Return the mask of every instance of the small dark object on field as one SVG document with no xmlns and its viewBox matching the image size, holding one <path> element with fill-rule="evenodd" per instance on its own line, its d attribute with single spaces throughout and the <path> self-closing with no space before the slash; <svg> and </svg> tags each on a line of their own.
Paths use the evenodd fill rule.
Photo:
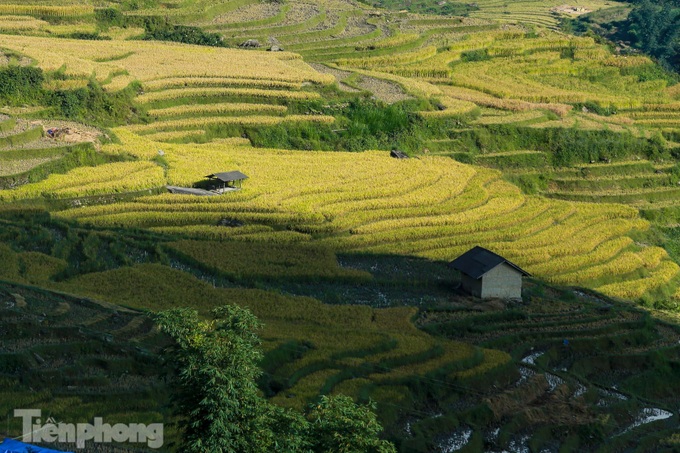
<svg viewBox="0 0 680 453">
<path fill-rule="evenodd" d="M 257 48 L 261 47 L 261 45 L 258 40 L 254 39 L 248 39 L 248 40 L 239 45 L 239 47 L 244 48 Z"/>
<path fill-rule="evenodd" d="M 231 227 L 240 227 L 244 225 L 244 223 L 238 220 L 234 219 L 223 218 L 218 222 L 218 226 Z"/>
<path fill-rule="evenodd" d="M 401 151 L 394 149 L 390 152 L 390 156 L 394 158 L 401 159 L 407 159 L 410 157 Z"/>
<path fill-rule="evenodd" d="M 71 132 L 70 128 L 64 128 L 62 129 L 58 128 L 51 128 L 46 131 L 48 137 L 53 138 L 58 138 L 71 133 Z"/>
</svg>

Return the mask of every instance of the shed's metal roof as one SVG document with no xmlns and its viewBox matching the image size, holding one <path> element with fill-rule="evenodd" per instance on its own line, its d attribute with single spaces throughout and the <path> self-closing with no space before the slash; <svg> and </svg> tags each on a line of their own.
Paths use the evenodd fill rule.
<svg viewBox="0 0 680 453">
<path fill-rule="evenodd" d="M 480 246 L 476 246 L 451 262 L 449 266 L 475 279 L 478 279 L 491 270 L 501 264 L 505 263 L 516 269 L 519 272 L 526 276 L 530 276 L 530 274 L 511 262 L 501 256 L 494 253 Z"/>
<path fill-rule="evenodd" d="M 215 178 L 225 182 L 232 181 L 243 180 L 249 177 L 239 171 L 230 171 L 228 172 L 224 172 L 207 175 L 206 178 Z"/>
</svg>

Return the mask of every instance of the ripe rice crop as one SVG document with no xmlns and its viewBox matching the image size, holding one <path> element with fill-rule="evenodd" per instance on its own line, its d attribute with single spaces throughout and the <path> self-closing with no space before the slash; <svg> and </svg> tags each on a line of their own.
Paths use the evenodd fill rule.
<svg viewBox="0 0 680 453">
<path fill-rule="evenodd" d="M 328 124 L 335 122 L 335 117 L 324 115 L 290 115 L 288 116 L 245 116 L 209 117 L 187 118 L 175 120 L 167 120 L 145 125 L 137 125 L 129 126 L 129 130 L 140 133 L 155 131 L 175 131 L 183 129 L 204 128 L 211 126 L 226 125 L 259 126 L 266 126 L 292 122 L 308 122 Z"/>
<path fill-rule="evenodd" d="M 9 31 L 30 30 L 37 30 L 47 25 L 49 23 L 29 16 L 0 16 L 0 29 Z"/>
<path fill-rule="evenodd" d="M 24 185 L 16 189 L 0 191 L 0 200 L 8 201 L 38 197 L 55 198 L 64 198 L 140 190 L 160 186 L 165 183 L 164 173 L 162 168 L 150 162 L 121 162 L 101 165 L 96 167 L 81 167 L 64 174 L 53 174 L 43 181 L 36 183 Z"/>
<path fill-rule="evenodd" d="M 484 117 L 480 118 L 475 121 L 476 124 L 483 124 L 487 125 L 492 124 L 508 124 L 526 122 L 528 121 L 545 119 L 544 113 L 539 110 L 530 110 L 524 112 L 501 116 L 495 117 Z"/>
<path fill-rule="evenodd" d="M 552 259 L 568 256 L 584 255 L 590 252 L 604 242 L 620 236 L 628 234 L 636 230 L 645 230 L 645 224 L 637 224 L 618 220 L 620 221 L 611 221 L 607 223 L 608 230 L 598 230 L 594 233 L 586 229 L 576 230 L 570 242 L 568 243 L 554 243 L 530 249 L 530 244 L 524 245 L 522 241 L 518 241 L 518 244 L 499 243 L 494 245 L 500 248 L 506 250 L 509 256 L 526 263 L 529 269 L 532 264 L 543 263 Z M 590 264 L 584 260 L 583 263 L 585 268 Z M 577 283 L 577 280 L 570 283 Z"/>
<path fill-rule="evenodd" d="M 626 299 L 637 299 L 643 296 L 647 292 L 666 285 L 676 277 L 680 271 L 680 267 L 675 263 L 667 260 L 662 262 L 657 268 L 653 269 L 653 274 L 639 279 L 628 281 L 609 284 L 601 286 L 595 289 L 601 292 L 609 295 Z"/>
<path fill-rule="evenodd" d="M 374 253 L 392 253 L 413 254 L 434 259 L 446 260 L 448 256 L 456 256 L 476 244 L 486 244 L 511 255 L 513 251 L 508 243 L 518 241 L 526 235 L 531 235 L 546 229 L 559 220 L 559 215 L 553 211 L 547 211 L 523 224 L 499 225 L 499 229 L 492 229 L 487 226 L 480 228 L 476 225 L 464 224 L 457 226 L 442 225 L 437 228 L 433 227 L 424 230 L 418 229 L 411 229 L 396 233 L 387 232 L 374 234 L 372 238 L 380 245 L 376 245 L 360 248 Z M 515 220 L 521 220 L 520 216 Z"/>
<path fill-rule="evenodd" d="M 300 91 L 274 90 L 247 88 L 189 88 L 185 89 L 170 89 L 162 91 L 146 93 L 137 97 L 136 100 L 141 103 L 148 103 L 186 98 L 216 97 L 221 96 L 239 96 L 263 98 L 269 98 L 293 100 L 300 100 L 319 99 L 320 95 L 316 92 Z"/>
<path fill-rule="evenodd" d="M 54 276 L 63 271 L 69 266 L 65 260 L 52 257 L 52 256 L 36 252 L 23 252 L 18 255 L 21 268 L 25 270 L 21 273 L 23 278 L 30 283 L 46 283 Z"/>
<path fill-rule="evenodd" d="M 300 82 L 291 82 L 283 80 L 274 80 L 243 78 L 215 77 L 188 77 L 184 78 L 172 77 L 148 81 L 144 83 L 144 88 L 148 91 L 160 91 L 168 89 L 177 88 L 217 87 L 236 86 L 240 86 L 256 88 L 279 88 L 298 89 L 302 86 Z"/>
<path fill-rule="evenodd" d="M 606 277 L 614 270 L 631 276 L 643 271 L 655 276 L 661 269 L 666 256 L 662 249 L 625 250 L 630 244 L 629 233 L 648 228 L 649 224 L 638 218 L 637 210 L 621 205 L 574 203 L 523 195 L 515 186 L 501 179 L 498 171 L 471 167 L 445 158 L 425 157 L 403 161 L 389 158 L 386 151 L 320 153 L 252 148 L 243 144 L 209 143 L 202 145 L 157 144 L 123 129 L 115 131 L 122 143 L 106 145 L 104 151 L 111 153 L 132 153 L 146 159 L 155 157 L 159 148 L 164 150 L 168 182 L 174 185 L 192 185 L 217 168 L 239 169 L 249 176 L 241 191 L 217 197 L 194 197 L 169 194 L 143 197 L 132 202 L 65 210 L 56 215 L 101 226 L 153 227 L 159 231 L 180 232 L 183 225 L 190 226 L 186 233 L 207 238 L 215 228 L 214 237 L 231 237 L 235 239 L 280 244 L 303 241 L 336 250 L 415 255 L 433 259 L 449 260 L 475 245 L 482 245 L 505 255 L 538 276 L 557 277 L 561 283 L 578 284 Z M 290 229 L 281 233 L 269 230 L 256 231 L 248 234 L 222 234 L 217 224 L 224 217 L 251 225 Z"/>
<path fill-rule="evenodd" d="M 149 134 L 144 136 L 152 140 L 161 142 L 163 141 L 184 140 L 198 137 L 202 137 L 205 133 L 205 130 L 197 129 L 193 129 L 189 130 L 169 131 Z"/>
<path fill-rule="evenodd" d="M 266 104 L 236 103 L 219 103 L 216 104 L 183 105 L 161 109 L 151 109 L 146 112 L 151 116 L 156 117 L 169 117 L 189 115 L 217 114 L 230 113 L 248 113 L 252 112 L 265 113 L 284 113 L 288 110 L 286 106 Z"/>
<path fill-rule="evenodd" d="M 416 33 L 401 33 L 378 40 L 374 41 L 369 44 L 357 46 L 357 50 L 372 49 L 377 49 L 390 48 L 399 46 L 416 41 L 420 38 L 420 35 Z"/>
<path fill-rule="evenodd" d="M 680 109 L 680 102 L 670 102 L 666 104 L 645 104 L 643 107 L 644 110 L 650 112 L 658 112 L 667 111 L 673 113 L 677 113 Z M 631 113 L 632 116 L 635 112 Z M 679 84 L 675 86 L 680 86 Z"/>
<path fill-rule="evenodd" d="M 316 72 L 296 55 L 285 52 L 274 52 L 270 53 L 211 47 L 186 45 L 168 42 L 132 41 L 96 41 L 69 39 L 60 39 L 58 52 L 54 51 L 54 38 L 14 36 L 0 36 L 0 46 L 26 55 L 35 60 L 40 67 L 46 70 L 58 70 L 64 66 L 66 74 L 81 75 L 88 78 L 94 73 L 98 80 L 106 80 L 111 73 L 125 71 L 137 80 L 144 82 L 166 78 L 229 77 L 235 79 L 251 79 L 284 81 L 294 83 L 311 82 L 321 84 L 330 84 L 334 82 L 333 76 Z"/>
<path fill-rule="evenodd" d="M 73 90 L 86 87 L 89 81 L 85 79 L 71 79 L 63 80 L 55 79 L 48 82 L 43 83 L 43 88 L 50 90 Z"/>
<path fill-rule="evenodd" d="M 269 233 L 274 231 L 272 227 L 261 225 L 248 225 L 235 228 L 214 228 L 214 226 L 204 225 L 194 225 L 192 226 L 174 226 L 154 227 L 148 228 L 152 231 L 169 234 L 187 236 L 193 238 L 197 238 L 215 240 L 230 239 L 242 235 L 249 235 L 255 233 Z"/>
<path fill-rule="evenodd" d="M 134 77 L 126 74 L 122 74 L 114 77 L 107 83 L 103 83 L 103 90 L 110 92 L 116 92 L 122 90 L 126 88 L 135 81 Z"/>
<path fill-rule="evenodd" d="M 60 17 L 76 17 L 94 15 L 94 7 L 90 5 L 78 5 L 58 6 L 36 5 L 0 4 L 0 14 L 15 15 L 45 16 Z"/>
<path fill-rule="evenodd" d="M 392 369 L 380 370 L 380 373 L 369 375 L 369 378 L 378 382 L 402 378 L 417 373 L 423 374 L 436 371 L 449 364 L 472 358 L 476 348 L 470 345 L 454 342 L 450 343 L 442 344 L 443 349 L 442 353 L 429 359 L 399 366 Z M 374 360 L 383 360 L 391 358 L 397 358 L 404 353 L 398 349 L 384 354 L 376 355 L 370 358 Z M 393 338 L 404 342 L 415 340 L 409 336 L 394 334 Z M 422 346 L 428 346 L 432 344 L 425 338 L 421 338 Z"/>
<path fill-rule="evenodd" d="M 603 64 L 607 66 L 611 66 L 619 68 L 626 68 L 651 64 L 652 60 L 645 56 L 609 56 L 608 58 L 604 59 Z"/>
<path fill-rule="evenodd" d="M 667 94 L 672 98 L 678 100 L 680 100 L 680 84 L 676 84 L 666 89 Z"/>
<path fill-rule="evenodd" d="M 156 264 L 145 264 L 108 271 L 90 273 L 52 285 L 58 290 L 90 297 L 95 296 L 100 300 L 142 309 L 159 310 L 180 305 L 193 307 L 203 313 L 214 307 L 237 301 L 241 305 L 250 309 L 263 323 L 261 334 L 266 350 L 290 347 L 294 352 L 299 348 L 290 342 L 294 340 L 312 347 L 300 349 L 297 359 L 283 364 L 276 374 L 287 377 L 292 385 L 291 392 L 312 397 L 340 370 L 355 366 L 375 373 L 376 379 L 384 381 L 390 377 L 418 378 L 428 372 L 459 361 L 473 359 L 477 367 L 483 366 L 487 360 L 496 363 L 509 358 L 507 354 L 484 350 L 480 357 L 479 349 L 468 344 L 435 338 L 416 328 L 411 321 L 417 311 L 412 307 L 378 309 L 355 305 L 328 305 L 307 297 L 296 297 L 256 289 L 234 288 L 217 288 L 185 272 Z M 297 404 L 282 393 L 280 399 L 282 403 Z M 307 404 L 301 399 L 298 404 Z"/>
<path fill-rule="evenodd" d="M 663 128 L 676 128 L 680 127 L 680 117 L 677 117 L 677 119 L 650 119 L 636 120 L 636 124 L 644 125 L 652 127 Z"/>
<path fill-rule="evenodd" d="M 386 73 L 359 69 L 355 69 L 353 72 L 369 76 L 394 82 L 401 86 L 409 93 L 427 98 L 434 96 L 438 96 L 442 95 L 442 90 L 436 85 L 423 81 Z"/>
<path fill-rule="evenodd" d="M 579 48 L 574 50 L 574 58 L 581 60 L 602 60 L 610 56 L 611 54 L 607 49 L 600 47 L 593 48 Z M 613 62 L 617 62 L 622 59 L 612 59 Z"/>
<path fill-rule="evenodd" d="M 562 117 L 567 115 L 573 108 L 571 105 L 551 103 L 534 103 L 513 99 L 502 99 L 474 90 L 460 87 L 446 86 L 440 86 L 441 91 L 452 98 L 473 102 L 478 105 L 505 110 L 518 111 L 524 111 L 536 109 L 545 109 L 553 112 Z"/>
<path fill-rule="evenodd" d="M 522 31 L 513 31 L 509 41 L 499 34 L 471 34 L 440 51 L 429 47 L 394 55 L 336 59 L 338 65 L 360 69 L 370 68 L 415 79 L 448 83 L 453 82 L 456 86 L 472 89 L 492 96 L 484 99 L 490 106 L 522 110 L 548 108 L 563 117 L 571 108 L 563 103 L 597 102 L 604 106 L 611 106 L 621 109 L 639 108 L 643 103 L 667 97 L 662 92 L 666 82 L 659 80 L 640 82 L 621 74 L 620 69 L 633 64 L 625 58 L 611 55 L 605 47 L 594 43 L 592 38 L 568 38 L 563 35 L 546 33 L 539 38 L 526 38 Z M 487 61 L 464 61 L 465 52 L 483 52 L 492 58 Z M 561 52 L 572 48 L 577 54 L 577 59 L 573 60 L 562 58 Z M 540 106 L 526 105 L 521 102 L 544 104 Z M 618 58 L 623 61 L 617 66 Z M 450 67 L 453 62 L 460 63 Z M 456 97 L 462 100 L 475 101 Z"/>
<path fill-rule="evenodd" d="M 494 369 L 502 366 L 510 362 L 512 359 L 510 355 L 503 351 L 488 349 L 483 349 L 484 361 L 480 364 L 470 369 L 454 372 L 451 376 L 455 379 L 467 379 L 481 376 Z"/>
<path fill-rule="evenodd" d="M 49 24 L 43 28 L 43 30 L 49 34 L 54 35 L 66 35 L 74 33 L 97 33 L 97 27 L 92 23 L 82 23 L 77 23 Z"/>
<path fill-rule="evenodd" d="M 413 52 L 387 56 L 369 57 L 360 58 L 338 59 L 335 63 L 340 66 L 346 66 L 363 69 L 379 68 L 383 66 L 390 66 L 417 62 L 431 57 L 437 54 L 437 49 L 433 45 Z"/>
<path fill-rule="evenodd" d="M 633 240 L 629 237 L 624 236 L 606 241 L 599 245 L 591 252 L 586 254 L 575 256 L 566 256 L 552 259 L 540 264 L 536 264 L 531 267 L 533 273 L 539 273 L 547 275 L 556 274 L 561 274 L 577 270 L 585 265 L 594 265 L 612 259 L 624 249 L 633 244 Z"/>
<path fill-rule="evenodd" d="M 307 280 L 348 278 L 360 280 L 369 280 L 372 276 L 367 272 L 339 267 L 335 254 L 331 251 L 320 247 L 284 246 L 235 243 L 224 243 L 205 241 L 193 241 L 185 240 L 167 244 L 170 248 L 192 259 L 217 270 L 222 273 L 235 278 L 263 278 L 276 279 L 299 278 Z M 238 256 L 240 260 L 233 260 L 233 256 Z"/>
<path fill-rule="evenodd" d="M 643 267 L 644 263 L 638 254 L 631 252 L 626 252 L 617 256 L 610 262 L 590 267 L 586 270 L 562 274 L 552 277 L 550 280 L 557 283 L 567 283 L 575 281 L 586 282 L 590 280 L 594 280 L 613 275 L 622 276 Z"/>
</svg>

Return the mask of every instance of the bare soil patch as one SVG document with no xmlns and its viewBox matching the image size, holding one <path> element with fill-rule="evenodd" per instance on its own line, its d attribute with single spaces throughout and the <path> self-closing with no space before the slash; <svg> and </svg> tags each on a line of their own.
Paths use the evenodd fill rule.
<svg viewBox="0 0 680 453">
<path fill-rule="evenodd" d="M 591 12 L 592 10 L 584 7 L 567 5 L 563 5 L 557 6 L 551 8 L 551 11 L 559 14 L 565 14 L 575 16 L 586 14 Z"/>
<path fill-rule="evenodd" d="M 322 64 L 316 63 L 309 63 L 311 67 L 312 67 L 319 72 L 333 75 L 336 79 L 338 83 L 339 89 L 346 92 L 359 92 L 361 91 L 348 85 L 342 82 L 347 78 L 353 74 L 350 72 L 328 67 Z"/>
<path fill-rule="evenodd" d="M 372 92 L 375 98 L 389 104 L 405 100 L 413 99 L 413 97 L 409 95 L 398 85 L 394 83 L 371 77 L 365 76 L 361 76 L 357 84 L 362 89 Z"/>
<path fill-rule="evenodd" d="M 375 98 L 389 104 L 414 98 L 409 95 L 397 84 L 372 77 L 366 76 L 360 76 L 356 84 L 361 89 L 371 92 Z M 321 64 L 310 63 L 310 65 L 316 70 L 320 72 L 333 75 L 336 79 L 341 90 L 348 92 L 358 92 L 358 90 L 342 82 L 353 74 L 352 72 L 331 68 Z"/>
<path fill-rule="evenodd" d="M 33 126 L 41 126 L 45 132 L 46 140 L 60 143 L 72 144 L 86 142 L 90 142 L 94 144 L 98 143 L 99 137 L 103 135 L 102 131 L 93 127 L 84 125 L 80 123 L 68 121 L 50 120 L 34 120 L 29 123 Z M 49 138 L 46 131 L 56 129 L 60 131 L 57 138 Z"/>
<path fill-rule="evenodd" d="M 285 19 L 278 25 L 291 25 L 306 21 L 312 17 L 320 14 L 320 10 L 318 6 L 309 4 L 297 3 L 292 3 L 289 10 L 286 15 Z"/>
<path fill-rule="evenodd" d="M 259 3 L 257 4 L 244 6 L 234 11 L 217 16 L 212 19 L 211 24 L 229 24 L 254 21 L 257 20 L 266 19 L 274 16 L 280 12 L 281 6 L 280 4 L 272 3 Z"/>
<path fill-rule="evenodd" d="M 13 63 L 17 64 L 21 66 L 27 66 L 32 63 L 31 59 L 26 57 L 22 56 L 18 58 L 12 56 Z M 0 52 L 0 66 L 4 66 L 9 65 L 10 61 L 10 56 Z"/>
<path fill-rule="evenodd" d="M 99 138 L 104 134 L 99 129 L 79 123 L 70 121 L 51 120 L 47 119 L 43 120 L 27 120 L 18 118 L 14 129 L 0 134 L 0 138 L 15 135 L 40 126 L 43 130 L 44 134 L 42 138 L 4 149 L 37 149 L 53 147 L 60 147 L 66 145 L 87 142 L 93 143 L 98 149 L 99 143 Z M 50 137 L 47 131 L 51 129 L 60 131 L 54 137 Z M 0 119 L 4 119 L 3 115 Z"/>
</svg>

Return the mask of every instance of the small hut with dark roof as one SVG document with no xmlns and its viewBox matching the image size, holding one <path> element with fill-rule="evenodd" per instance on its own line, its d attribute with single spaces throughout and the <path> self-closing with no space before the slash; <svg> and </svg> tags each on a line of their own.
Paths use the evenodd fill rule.
<svg viewBox="0 0 680 453">
<path fill-rule="evenodd" d="M 522 281 L 522 276 L 530 276 L 530 274 L 506 259 L 482 247 L 476 246 L 451 262 L 448 266 L 461 272 L 461 284 L 463 289 L 476 297 L 487 298 L 521 299 Z"/>
<path fill-rule="evenodd" d="M 212 182 L 216 184 L 218 189 L 224 190 L 229 188 L 233 189 L 241 186 L 242 181 L 249 177 L 239 171 L 230 171 L 228 172 L 224 172 L 211 174 L 206 176 Z"/>
</svg>

